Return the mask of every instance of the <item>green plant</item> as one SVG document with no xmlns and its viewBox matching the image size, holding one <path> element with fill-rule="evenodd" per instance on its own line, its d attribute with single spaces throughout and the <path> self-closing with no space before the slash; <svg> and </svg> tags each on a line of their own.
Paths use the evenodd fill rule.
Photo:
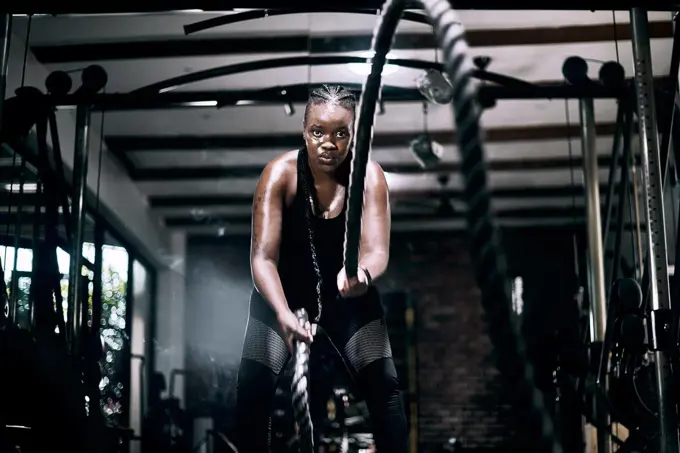
<svg viewBox="0 0 680 453">
<path fill-rule="evenodd" d="M 105 344 L 102 362 L 102 380 L 100 384 L 101 397 L 100 402 L 102 411 L 110 423 L 117 424 L 118 418 L 122 411 L 122 401 L 124 385 L 126 346 L 129 340 L 126 327 L 127 309 L 127 279 L 123 279 L 119 272 L 104 263 L 102 271 L 102 308 L 100 324 L 101 334 Z"/>
</svg>

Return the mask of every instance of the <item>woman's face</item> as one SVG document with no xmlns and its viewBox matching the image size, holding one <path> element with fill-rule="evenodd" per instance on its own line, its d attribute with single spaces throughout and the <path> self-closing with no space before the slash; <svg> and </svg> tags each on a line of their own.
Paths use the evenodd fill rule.
<svg viewBox="0 0 680 453">
<path fill-rule="evenodd" d="M 339 105 L 333 104 L 313 104 L 308 109 L 304 134 L 310 165 L 315 169 L 328 173 L 334 172 L 343 162 L 348 154 L 352 138 L 352 130 L 354 115 L 352 111 Z"/>
</svg>

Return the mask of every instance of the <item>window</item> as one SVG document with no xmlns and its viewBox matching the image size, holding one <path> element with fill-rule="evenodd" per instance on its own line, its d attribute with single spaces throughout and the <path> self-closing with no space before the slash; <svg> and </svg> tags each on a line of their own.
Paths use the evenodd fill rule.
<svg viewBox="0 0 680 453">
<path fill-rule="evenodd" d="M 104 343 L 103 374 L 99 387 L 101 394 L 101 407 L 104 415 L 110 425 L 124 425 L 122 417 L 127 386 L 129 367 L 125 360 L 128 353 L 129 340 L 127 335 L 128 297 L 127 288 L 128 278 L 129 256 L 125 248 L 114 245 L 110 245 L 113 241 L 106 237 L 105 244 L 102 248 L 102 310 L 100 323 L 101 335 Z"/>
<path fill-rule="evenodd" d="M 29 248 L 18 248 L 15 253 L 14 246 L 8 246 L 0 245 L 0 258 L 4 266 L 4 277 L 5 283 L 8 289 L 9 297 L 13 297 L 12 292 L 17 291 L 16 300 L 17 300 L 16 317 L 16 322 L 20 328 L 30 329 L 31 325 L 29 299 L 31 284 L 33 265 L 33 250 Z M 62 275 L 61 287 L 63 299 L 64 319 L 66 319 L 67 296 L 69 263 L 69 254 L 60 248 L 57 248 L 57 259 L 59 271 Z M 16 270 L 15 267 L 15 254 L 16 256 Z"/>
<path fill-rule="evenodd" d="M 32 261 L 32 249 L 20 248 L 15 252 L 15 247 L 0 246 L 0 258 L 5 265 L 4 269 L 4 278 L 10 297 L 13 297 L 11 292 L 16 291 L 16 323 L 21 327 L 26 329 L 30 328 L 30 312 L 29 299 L 31 279 Z M 13 272 L 15 260 L 16 253 L 16 272 Z"/>
<path fill-rule="evenodd" d="M 120 425 L 129 369 L 124 360 L 128 353 L 127 313 L 128 299 L 127 289 L 129 257 L 125 248 L 117 245 L 108 245 L 113 242 L 107 235 L 102 250 L 102 301 L 100 325 L 100 334 L 104 343 L 104 357 L 101 364 L 103 373 L 99 386 L 101 394 L 100 404 L 102 412 L 110 425 Z M 91 268 L 95 260 L 95 244 L 86 241 L 83 245 L 83 256 L 85 260 L 81 274 L 88 277 L 88 290 L 89 314 L 92 315 L 94 269 Z M 32 249 L 19 249 L 17 264 L 18 268 L 20 300 L 24 297 L 22 288 L 30 288 L 30 273 L 32 266 Z M 70 254 L 58 247 L 57 256 L 59 271 L 62 275 L 61 286 L 64 315 L 66 320 Z M 7 266 L 5 272 L 5 277 L 11 292 L 11 279 L 13 264 L 13 247 L 7 247 Z M 22 309 L 21 318 L 17 316 L 22 325 L 29 322 L 27 297 Z M 0 247 L 0 253 L 4 254 L 4 247 Z"/>
<path fill-rule="evenodd" d="M 131 262 L 128 251 L 110 235 L 104 234 L 100 263 L 95 263 L 98 254 L 94 242 L 94 219 L 86 215 L 86 224 L 82 254 L 84 259 L 81 274 L 87 278 L 86 282 L 89 316 L 88 323 L 93 322 L 94 283 L 96 270 L 101 263 L 101 315 L 97 319 L 104 348 L 101 364 L 102 377 L 99 383 L 100 398 L 99 406 L 109 426 L 126 426 L 132 421 L 128 417 L 141 417 L 140 407 L 136 402 L 133 408 L 129 404 L 131 395 L 137 402 L 143 393 L 141 389 L 143 382 L 141 377 L 142 363 L 136 358 L 130 363 L 130 354 L 146 357 L 146 363 L 150 362 L 151 327 L 148 323 L 152 302 L 154 272 L 137 261 Z M 15 320 L 19 327 L 32 331 L 31 292 L 34 264 L 33 248 L 24 242 L 19 242 L 23 247 L 15 248 L 9 245 L 0 245 L 0 261 L 3 265 L 5 283 L 10 297 L 16 300 Z M 56 252 L 58 270 L 61 275 L 60 285 L 65 323 L 67 319 L 70 254 L 67 250 L 57 247 Z M 129 300 L 134 294 L 139 298 L 139 306 L 134 313 L 129 313 Z M 134 382 L 130 382 L 132 369 L 135 373 Z M 129 287 L 130 282 L 135 288 Z"/>
</svg>

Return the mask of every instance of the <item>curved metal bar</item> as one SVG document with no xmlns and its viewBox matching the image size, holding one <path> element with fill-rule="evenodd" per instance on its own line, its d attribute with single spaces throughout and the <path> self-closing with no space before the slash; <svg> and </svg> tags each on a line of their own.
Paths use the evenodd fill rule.
<svg viewBox="0 0 680 453">
<path fill-rule="evenodd" d="M 156 92 L 157 93 L 176 88 L 180 86 L 207 80 L 246 72 L 296 66 L 316 66 L 355 63 L 362 64 L 370 64 L 370 60 L 364 57 L 344 56 L 299 56 L 274 59 L 260 60 L 213 68 L 182 75 L 168 79 L 134 90 L 133 93 L 144 94 Z M 441 70 L 442 64 L 419 60 L 396 59 L 389 60 L 388 64 L 415 69 L 425 70 L 430 69 Z"/>
<path fill-rule="evenodd" d="M 240 90 L 230 97 L 226 96 L 218 101 L 218 107 L 222 107 L 242 101 L 251 101 L 255 102 L 274 101 L 306 102 L 310 90 L 320 87 L 324 83 L 300 83 L 298 84 L 280 85 L 254 90 Z M 508 76 L 487 71 L 477 70 L 472 73 L 477 79 L 495 83 L 505 88 L 514 88 L 527 90 L 544 88 L 552 89 L 556 87 L 552 85 L 538 85 Z M 391 102 L 422 100 L 422 96 L 416 88 L 381 84 L 381 100 Z M 358 83 L 324 82 L 333 85 L 341 85 L 360 94 L 363 90 L 363 85 Z M 493 86 L 487 85 L 481 88 L 493 88 Z"/>
<path fill-rule="evenodd" d="M 217 67 L 169 78 L 137 89 L 131 92 L 139 95 L 156 94 L 174 89 L 182 86 L 207 80 L 246 72 L 296 66 L 313 66 L 334 65 L 354 63 L 363 64 L 370 64 L 372 60 L 364 57 L 344 56 L 300 56 L 275 59 L 269 59 L 253 61 L 231 65 Z M 473 76 L 481 80 L 497 83 L 504 86 L 527 87 L 534 87 L 534 84 L 507 76 L 485 71 L 478 70 L 473 72 Z M 412 59 L 388 59 L 385 64 L 420 70 L 434 69 L 440 71 L 444 68 L 442 64 L 428 61 Z"/>
<path fill-rule="evenodd" d="M 329 9 L 288 10 L 276 9 L 262 9 L 264 10 L 249 11 L 217 17 L 189 24 L 183 27 L 185 35 L 187 35 L 217 27 L 227 25 L 275 16 L 305 13 L 342 13 L 363 14 L 376 15 L 378 11 L 374 9 L 359 9 L 355 10 Z M 405 12 L 401 20 L 425 24 L 429 24 L 428 17 L 420 13 L 410 12 Z"/>
<path fill-rule="evenodd" d="M 313 90 L 320 87 L 323 83 L 299 83 L 301 84 L 280 85 L 247 92 L 240 91 L 232 96 L 222 98 L 217 101 L 217 108 L 227 107 L 244 101 L 256 103 L 261 102 L 272 102 L 272 101 L 297 103 L 295 102 L 307 102 L 309 91 Z M 415 99 L 422 100 L 422 95 L 414 88 L 409 88 L 397 86 L 383 85 L 382 100 L 401 101 L 411 101 Z M 341 85 L 350 90 L 358 93 L 362 93 L 362 85 L 357 83 L 327 82 L 332 85 Z"/>
<path fill-rule="evenodd" d="M 269 99 L 273 96 L 281 96 L 284 98 L 287 96 L 298 96 L 304 92 L 304 100 L 300 98 L 297 100 L 307 101 L 308 90 L 321 87 L 324 83 L 297 83 L 299 84 L 279 85 L 266 88 L 258 89 L 247 92 L 240 90 L 241 98 L 254 100 Z M 395 94 L 409 95 L 417 91 L 416 89 L 393 85 L 382 85 L 383 90 L 388 90 Z M 362 84 L 358 83 L 326 82 L 332 85 L 341 85 L 347 89 L 360 93 L 362 90 Z"/>
<path fill-rule="evenodd" d="M 140 95 L 136 93 L 114 93 L 97 96 L 92 107 L 94 111 L 103 110 L 109 111 L 163 109 L 168 108 L 222 108 L 243 105 L 260 105 L 290 103 L 306 103 L 309 90 L 322 84 L 292 84 L 258 89 L 234 90 L 188 91 L 170 91 L 159 94 L 154 92 Z M 513 99 L 577 99 L 590 97 L 596 99 L 625 99 L 627 91 L 623 89 L 608 89 L 602 86 L 577 87 L 559 82 L 543 84 L 531 84 L 524 82 L 521 86 L 486 84 L 479 87 L 478 96 L 485 108 L 490 108 L 495 101 Z M 382 85 L 381 99 L 384 103 L 395 102 L 423 102 L 422 94 L 415 88 Z M 56 107 L 69 107 L 77 105 L 78 101 L 73 95 L 51 97 L 52 105 Z M 356 92 L 361 92 L 361 85 L 330 80 L 325 83 L 336 85 L 341 84 Z"/>
<path fill-rule="evenodd" d="M 245 2 L 238 2 L 219 0 L 148 0 L 131 4 L 121 3 L 86 3 L 73 1 L 51 2 L 32 0 L 26 0 L 21 2 L 5 2 L 4 10 L 13 14 L 73 15 L 132 14 L 190 10 L 199 9 L 208 12 L 222 12 L 227 8 L 244 6 Z M 620 0 L 612 4 L 611 0 L 576 0 L 569 2 L 545 2 L 545 0 L 525 0 L 514 2 L 491 0 L 457 0 L 456 4 L 457 10 L 479 10 L 504 11 L 508 10 L 593 11 L 626 11 L 638 6 L 649 11 L 675 11 L 678 3 L 667 0 Z M 383 0 L 345 0 L 346 8 L 357 7 L 378 9 L 383 5 Z M 275 1 L 248 1 L 247 7 L 267 7 Z"/>
<path fill-rule="evenodd" d="M 477 69 L 473 69 L 471 72 L 472 77 L 477 78 L 478 80 L 495 83 L 503 86 L 507 88 L 522 88 L 529 89 L 538 87 L 538 85 L 514 77 L 492 72 Z"/>
</svg>

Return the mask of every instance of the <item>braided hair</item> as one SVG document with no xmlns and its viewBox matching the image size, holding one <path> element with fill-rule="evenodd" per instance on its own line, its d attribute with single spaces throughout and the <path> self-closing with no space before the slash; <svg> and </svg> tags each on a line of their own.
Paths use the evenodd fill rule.
<svg viewBox="0 0 680 453">
<path fill-rule="evenodd" d="M 321 315 L 322 307 L 322 287 L 323 281 L 316 253 L 314 224 L 313 219 L 321 212 L 311 169 L 308 159 L 308 152 L 305 146 L 298 154 L 297 167 L 305 202 L 305 214 L 311 254 L 311 258 L 316 278 L 317 314 L 314 320 L 318 321 Z M 308 114 L 313 105 L 337 105 L 354 113 L 356 108 L 356 98 L 352 91 L 342 86 L 325 84 L 310 92 L 303 119 L 303 126 L 306 127 Z M 349 183 L 349 165 L 351 161 L 351 154 L 349 154 L 339 169 L 340 177 L 345 183 Z"/>
</svg>

